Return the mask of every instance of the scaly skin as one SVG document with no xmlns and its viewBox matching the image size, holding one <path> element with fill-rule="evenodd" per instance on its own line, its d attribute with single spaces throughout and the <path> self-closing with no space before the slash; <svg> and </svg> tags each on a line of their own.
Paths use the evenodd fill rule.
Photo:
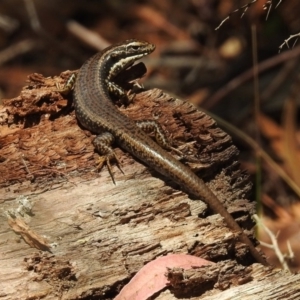
<svg viewBox="0 0 300 300">
<path fill-rule="evenodd" d="M 79 71 L 75 84 L 74 91 L 74 102 L 76 115 L 80 123 L 86 128 L 92 132 L 98 134 L 105 132 L 110 133 L 121 148 L 127 151 L 161 174 L 171 179 L 182 187 L 186 192 L 195 196 L 205 201 L 213 211 L 220 214 L 225 220 L 228 226 L 239 234 L 239 239 L 249 247 L 249 249 L 256 261 L 266 265 L 266 262 L 258 252 L 240 227 L 211 190 L 205 185 L 204 181 L 195 175 L 192 170 L 178 161 L 170 154 L 155 142 L 131 120 L 116 109 L 110 97 L 110 93 L 116 93 L 119 97 L 123 95 L 124 91 L 113 83 L 114 77 L 120 72 L 142 57 L 151 53 L 156 47 L 148 42 L 133 40 L 129 40 L 122 43 L 108 47 L 85 62 Z"/>
</svg>

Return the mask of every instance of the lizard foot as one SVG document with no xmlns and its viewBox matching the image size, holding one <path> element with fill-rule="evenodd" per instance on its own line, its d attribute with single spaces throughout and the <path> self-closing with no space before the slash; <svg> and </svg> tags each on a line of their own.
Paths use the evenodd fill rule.
<svg viewBox="0 0 300 300">
<path fill-rule="evenodd" d="M 110 162 L 111 160 L 115 160 L 116 162 L 116 164 L 119 170 L 124 174 L 123 169 L 122 171 L 121 165 L 117 157 L 114 152 L 110 152 L 109 154 L 99 157 L 98 160 L 97 170 L 100 171 L 102 168 L 104 164 L 106 164 L 110 175 L 114 184 L 116 184 L 112 170 L 112 167 Z"/>
</svg>

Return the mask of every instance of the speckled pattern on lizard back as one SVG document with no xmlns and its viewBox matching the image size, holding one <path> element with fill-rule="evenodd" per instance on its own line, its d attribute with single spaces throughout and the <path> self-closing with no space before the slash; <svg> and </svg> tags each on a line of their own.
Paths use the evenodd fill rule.
<svg viewBox="0 0 300 300">
<path fill-rule="evenodd" d="M 110 144 L 115 141 L 121 148 L 127 151 L 161 174 L 171 179 L 182 187 L 183 190 L 206 202 L 213 211 L 220 214 L 225 220 L 229 227 L 238 233 L 240 240 L 247 245 L 251 253 L 258 263 L 267 264 L 255 248 L 243 231 L 216 196 L 192 170 L 174 158 L 169 152 L 165 150 L 148 136 L 136 123 L 125 116 L 117 109 L 110 98 L 110 93 L 120 97 L 125 96 L 125 91 L 114 83 L 113 79 L 118 73 L 132 65 L 135 61 L 154 51 L 155 46 L 147 42 L 135 40 L 127 40 L 125 42 L 111 46 L 98 53 L 85 62 L 79 71 L 75 82 L 74 93 L 74 102 L 76 115 L 80 123 L 88 130 L 99 135 L 94 142 L 95 147 L 101 154 L 105 156 L 108 163 L 111 158 L 115 156 Z"/>
</svg>

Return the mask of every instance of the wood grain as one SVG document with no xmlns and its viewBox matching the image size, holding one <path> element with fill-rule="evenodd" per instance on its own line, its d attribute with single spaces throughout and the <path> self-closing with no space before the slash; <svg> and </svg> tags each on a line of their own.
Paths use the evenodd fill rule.
<svg viewBox="0 0 300 300">
<path fill-rule="evenodd" d="M 0 273 L 1 299 L 34 299 L 40 297 L 46 299 L 112 299 L 126 282 L 146 263 L 168 253 L 188 253 L 216 262 L 231 259 L 245 265 L 251 265 L 252 257 L 238 241 L 235 233 L 230 231 L 219 215 L 211 214 L 201 199 L 191 199 L 174 184 L 148 168 L 120 149 L 116 149 L 124 174 L 114 167 L 114 173 L 117 184 L 113 184 L 106 168 L 98 172 L 96 166 L 98 154 L 94 152 L 91 142 L 94 136 L 78 126 L 72 106 L 72 96 L 66 98 L 56 91 L 57 82 L 62 84 L 68 76 L 66 72 L 55 78 L 46 78 L 38 74 L 31 75 L 29 84 L 24 88 L 19 97 L 4 101 L 4 106 L 0 110 L 1 131 L 0 142 L 0 200 L 2 211 L 0 218 Z M 135 120 L 156 119 L 163 126 L 174 145 L 184 153 L 186 162 L 210 187 L 242 226 L 251 234 L 253 224 L 250 217 L 254 212 L 254 203 L 249 200 L 251 185 L 246 174 L 239 169 L 238 152 L 231 139 L 211 118 L 190 104 L 174 98 L 157 89 L 138 93 L 132 102 L 126 107 L 121 107 L 122 112 Z M 7 214 L 24 222 L 34 236 L 43 237 L 50 247 L 48 251 L 41 251 L 31 247 L 8 223 Z M 264 268 L 265 274 L 273 275 L 268 269 Z M 211 290 L 202 291 L 202 296 Z"/>
</svg>

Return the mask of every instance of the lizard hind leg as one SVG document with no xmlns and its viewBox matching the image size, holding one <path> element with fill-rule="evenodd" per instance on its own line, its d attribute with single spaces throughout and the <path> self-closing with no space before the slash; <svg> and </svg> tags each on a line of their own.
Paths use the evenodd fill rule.
<svg viewBox="0 0 300 300">
<path fill-rule="evenodd" d="M 113 182 L 116 185 L 115 180 L 112 172 L 112 168 L 110 162 L 111 160 L 115 160 L 118 168 L 124 175 L 124 173 L 120 166 L 120 163 L 114 151 L 111 146 L 113 144 L 114 140 L 114 136 L 108 132 L 104 132 L 99 135 L 94 139 L 93 144 L 96 150 L 101 156 L 99 157 L 97 169 L 98 170 L 100 171 L 105 163 L 106 163 L 109 172 Z"/>
<path fill-rule="evenodd" d="M 171 143 L 169 142 L 160 124 L 155 121 L 151 120 L 145 120 L 141 121 L 137 121 L 136 124 L 137 126 L 147 133 L 155 132 L 154 133 L 156 142 L 163 148 L 167 150 L 173 150 L 177 155 L 182 156 L 183 156 L 182 152 L 176 148 L 172 147 Z"/>
</svg>

